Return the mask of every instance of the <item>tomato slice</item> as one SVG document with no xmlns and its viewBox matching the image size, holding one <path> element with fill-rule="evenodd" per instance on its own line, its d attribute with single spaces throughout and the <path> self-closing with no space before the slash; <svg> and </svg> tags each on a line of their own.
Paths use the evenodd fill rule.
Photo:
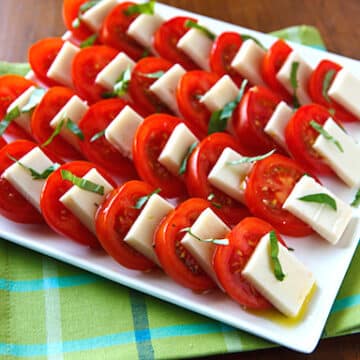
<svg viewBox="0 0 360 360">
<path fill-rule="evenodd" d="M 154 247 L 155 251 L 164 271 L 177 282 L 183 286 L 198 292 L 202 292 L 216 287 L 215 283 L 208 276 L 202 269 L 190 253 L 185 249 L 181 243 L 184 233 L 180 231 L 187 227 L 191 227 L 203 210 L 212 206 L 209 202 L 202 199 L 193 198 L 187 200 L 179 205 L 176 209 L 168 214 L 162 221 L 155 232 L 154 239 Z"/>
<path fill-rule="evenodd" d="M 246 149 L 246 154 L 251 155 L 256 155 L 265 153 L 275 148 L 280 149 L 264 131 L 266 125 L 275 110 L 275 109 L 282 99 L 277 94 L 265 87 L 260 86 L 256 86 L 249 89 L 245 94 L 233 114 L 233 128 L 239 140 Z"/>
<path fill-rule="evenodd" d="M 36 108 L 32 116 L 31 123 L 31 129 L 34 139 L 40 144 L 45 143 L 52 135 L 55 129 L 50 126 L 50 122 L 55 116 L 71 98 L 71 97 L 75 95 L 74 91 L 65 87 L 54 87 L 49 89 Z M 55 137 L 47 147 L 52 152 L 62 158 L 67 159 L 80 159 L 84 157 L 78 151 L 60 135 Z"/>
<path fill-rule="evenodd" d="M 186 21 L 190 20 L 197 23 L 197 20 L 189 17 L 174 17 L 169 20 L 163 23 L 155 33 L 153 41 L 153 45 L 157 53 L 163 58 L 173 63 L 177 63 L 184 67 L 187 70 L 191 70 L 198 69 L 198 67 L 181 49 L 177 48 L 177 44 L 180 39 L 189 29 L 185 25 Z"/>
<path fill-rule="evenodd" d="M 245 198 L 249 209 L 254 215 L 267 221 L 278 229 L 282 233 L 288 235 L 297 237 L 310 235 L 314 232 L 310 227 L 290 213 L 282 208 L 282 206 L 297 182 L 306 172 L 298 163 L 291 159 L 278 154 L 274 154 L 262 160 L 256 162 L 248 178 L 245 194 Z"/>
<path fill-rule="evenodd" d="M 75 89 L 79 96 L 87 100 L 91 103 L 95 103 L 103 98 L 103 94 L 107 92 L 107 89 L 100 85 L 95 83 L 96 77 L 101 70 L 117 56 L 118 52 L 114 49 L 107 46 L 96 45 L 87 48 L 83 48 L 74 58 L 72 65 L 72 78 Z"/>
<path fill-rule="evenodd" d="M 155 264 L 124 241 L 126 235 L 141 212 L 141 209 L 136 209 L 135 206 L 139 198 L 150 194 L 155 189 L 147 183 L 140 181 L 134 180 L 125 183 L 120 187 L 115 189 L 109 194 L 104 202 L 100 206 L 97 212 L 96 219 L 96 230 L 99 241 L 107 253 L 115 259 L 120 264 L 130 269 L 136 270 L 147 271 L 157 266 Z"/>
<path fill-rule="evenodd" d="M 0 137 L 0 149 L 6 145 L 7 143 L 3 137 Z"/>
<path fill-rule="evenodd" d="M 192 124 L 196 136 L 203 138 L 208 134 L 208 125 L 211 115 L 211 113 L 204 104 L 200 102 L 201 97 L 220 79 L 219 75 L 214 73 L 200 70 L 194 70 L 188 72 L 180 79 L 177 90 L 177 101 L 179 109 L 183 117 Z"/>
<path fill-rule="evenodd" d="M 48 86 L 52 86 L 61 85 L 56 81 L 48 77 L 47 73 L 49 69 L 63 45 L 64 41 L 60 38 L 46 38 L 39 41 L 32 45 L 29 49 L 29 61 L 31 68 L 34 72 L 37 78 L 43 83 Z"/>
<path fill-rule="evenodd" d="M 290 120 L 286 128 L 285 137 L 288 148 L 293 157 L 309 171 L 318 174 L 329 175 L 333 174 L 333 172 L 324 159 L 313 147 L 315 141 L 319 134 L 315 129 L 310 126 L 311 119 L 315 121 L 322 126 L 331 115 L 326 107 L 315 104 L 311 104 L 299 108 Z"/>
<path fill-rule="evenodd" d="M 335 102 L 329 98 L 324 97 L 323 92 L 323 86 L 326 74 L 330 71 L 334 72 L 329 84 L 329 88 L 336 77 L 336 75 L 342 68 L 341 66 L 329 60 L 322 60 L 317 66 L 315 70 L 312 73 L 309 82 L 308 90 L 311 97 L 314 102 L 319 104 L 327 108 L 332 110 L 334 112 L 333 117 L 338 121 L 350 122 L 360 120 L 350 113 L 340 105 Z"/>
<path fill-rule="evenodd" d="M 187 191 L 181 178 L 173 175 L 162 165 L 159 163 L 158 158 L 162 150 L 165 146 L 169 137 L 176 126 L 181 123 L 181 119 L 165 114 L 155 114 L 146 118 L 138 128 L 133 143 L 133 158 L 135 166 L 141 178 L 145 181 L 157 188 L 161 188 L 163 196 L 172 198 L 184 195 Z"/>
<path fill-rule="evenodd" d="M 146 74 L 153 74 L 161 71 L 165 72 L 171 68 L 173 64 L 164 59 L 153 57 L 147 57 L 139 61 L 132 70 L 131 79 L 129 86 L 129 93 L 135 104 L 149 115 L 155 113 L 173 113 L 169 109 L 155 94 L 150 91 L 150 87 L 157 79 L 151 76 L 149 78 Z"/>
<path fill-rule="evenodd" d="M 266 234 L 275 229 L 268 223 L 260 219 L 253 217 L 249 217 L 244 219 L 236 226 L 232 230 L 227 236 L 229 242 L 229 246 L 217 246 L 214 255 L 214 269 L 218 279 L 222 286 L 231 298 L 246 308 L 260 310 L 271 308 L 272 306 L 241 274 L 243 270 L 261 238 Z M 276 232 L 277 237 L 280 242 L 284 244 L 280 235 Z"/>
<path fill-rule="evenodd" d="M 91 163 L 83 161 L 74 161 L 63 165 L 51 174 L 48 178 L 43 189 L 41 197 L 40 205 L 42 213 L 47 223 L 54 231 L 71 239 L 81 244 L 86 245 L 92 248 L 99 248 L 99 243 L 95 235 L 85 226 L 84 226 L 76 216 L 64 206 L 60 200 L 61 196 L 69 190 L 73 185 L 70 181 L 62 179 L 61 172 L 63 170 L 71 171 L 75 176 L 82 177 L 89 171 L 94 168 L 114 187 L 116 187 L 115 183 L 105 170 Z"/>
<path fill-rule="evenodd" d="M 100 31 L 100 38 L 101 42 L 118 50 L 124 52 L 134 60 L 139 60 L 145 54 L 145 49 L 131 37 L 127 34 L 127 30 L 132 22 L 135 20 L 138 14 L 128 16 L 124 13 L 130 6 L 137 5 L 133 2 L 123 2 L 115 7 L 107 16 Z"/>
<path fill-rule="evenodd" d="M 240 74 L 231 67 L 231 64 L 235 56 L 239 50 L 243 42 L 241 35 L 235 32 L 224 32 L 216 38 L 211 51 L 210 60 L 210 67 L 212 72 L 216 73 L 221 76 L 228 74 L 236 84 L 240 87 L 244 79 Z"/>
<path fill-rule="evenodd" d="M 84 135 L 84 139 L 80 144 L 81 149 L 85 156 L 91 161 L 103 167 L 111 173 L 123 176 L 128 179 L 136 177 L 136 172 L 130 160 L 126 158 L 112 145 L 108 142 L 105 136 L 101 136 L 95 140 L 91 141 L 94 135 L 98 134 L 104 130 L 127 104 L 126 102 L 120 99 L 109 99 L 107 100 L 103 100 L 91 106 L 80 121 L 79 126 Z"/>
<path fill-rule="evenodd" d="M 187 168 L 185 175 L 185 180 L 189 195 L 193 197 L 199 197 L 204 199 L 208 198 L 210 194 L 214 194 L 214 198 L 212 199 L 212 203 L 217 205 L 215 212 L 230 226 L 237 224 L 240 220 L 249 214 L 247 210 L 244 206 L 221 191 L 213 187 L 208 181 L 208 176 L 210 172 L 225 148 L 229 147 L 241 153 L 241 148 L 234 138 L 228 134 L 224 133 L 214 133 L 201 141 L 199 145 L 195 148 L 188 161 Z"/>
</svg>

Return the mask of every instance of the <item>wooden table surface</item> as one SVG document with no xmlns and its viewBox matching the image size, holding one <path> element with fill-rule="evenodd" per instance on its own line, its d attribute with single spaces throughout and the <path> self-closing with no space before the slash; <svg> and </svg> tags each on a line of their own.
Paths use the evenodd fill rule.
<svg viewBox="0 0 360 360">
<path fill-rule="evenodd" d="M 268 32 L 292 25 L 309 24 L 318 27 L 325 41 L 327 47 L 330 51 L 358 59 L 360 59 L 360 0 L 210 0 L 163 0 L 162 2 L 263 32 Z M 61 35 L 64 31 L 61 16 L 61 0 L 0 0 L 0 60 L 16 61 L 21 62 L 27 60 L 27 48 L 33 42 L 44 37 Z M 298 354 L 282 348 L 278 348 L 247 353 L 215 356 L 206 359 L 238 359 L 247 360 L 260 359 L 264 360 L 301 359 L 325 360 L 332 359 L 353 360 L 360 359 L 360 334 L 327 340 L 322 340 L 314 353 L 310 355 Z"/>
</svg>

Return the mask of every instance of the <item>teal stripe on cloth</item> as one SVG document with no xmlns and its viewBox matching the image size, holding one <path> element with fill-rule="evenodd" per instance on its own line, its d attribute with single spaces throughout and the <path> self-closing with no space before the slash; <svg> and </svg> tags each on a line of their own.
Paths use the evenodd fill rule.
<svg viewBox="0 0 360 360">
<path fill-rule="evenodd" d="M 360 305 L 360 294 L 356 294 L 358 295 L 351 296 L 341 299 L 336 300 L 331 310 L 331 313 L 334 313 L 338 311 L 345 310 L 345 309 Z"/>
</svg>

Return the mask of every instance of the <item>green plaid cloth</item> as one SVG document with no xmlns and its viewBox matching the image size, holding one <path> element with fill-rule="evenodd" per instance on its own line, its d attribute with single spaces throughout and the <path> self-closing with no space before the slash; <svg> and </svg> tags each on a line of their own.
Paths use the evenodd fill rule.
<svg viewBox="0 0 360 360">
<path fill-rule="evenodd" d="M 12 244 L 0 239 L 0 359 L 64 359 L 68 360 L 157 359 L 183 358 L 215 354 L 245 351 L 273 346 L 274 345 L 256 337 L 188 311 L 134 291 L 94 275 L 56 261 Z M 335 303 L 325 329 L 325 337 L 356 332 L 360 326 L 360 250 L 357 251 Z M 320 48 L 325 48 L 316 29 L 306 26 L 299 26 L 276 32 L 277 36 Z M 15 65 L 0 63 L 0 73 L 23 73 L 27 71 L 27 64 Z"/>
</svg>

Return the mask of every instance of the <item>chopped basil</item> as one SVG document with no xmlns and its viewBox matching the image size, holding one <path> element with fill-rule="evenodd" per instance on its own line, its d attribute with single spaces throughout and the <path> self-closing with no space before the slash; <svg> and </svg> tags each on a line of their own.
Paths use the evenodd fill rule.
<svg viewBox="0 0 360 360">
<path fill-rule="evenodd" d="M 324 79 L 322 85 L 322 94 L 326 101 L 330 102 L 330 99 L 328 95 L 328 91 L 330 87 L 331 83 L 332 80 L 336 72 L 334 69 L 331 69 L 327 71 L 324 77 Z"/>
<path fill-rule="evenodd" d="M 80 48 L 84 48 L 92 46 L 96 41 L 98 37 L 98 35 L 96 34 L 94 34 L 90 36 L 86 39 L 80 43 Z"/>
<path fill-rule="evenodd" d="M 104 190 L 105 192 L 104 186 L 94 183 L 91 181 L 75 176 L 74 174 L 67 170 L 61 170 L 61 176 L 63 180 L 67 180 L 71 182 L 74 185 L 84 190 L 102 195 L 104 195 Z"/>
<path fill-rule="evenodd" d="M 332 142 L 339 150 L 340 152 L 344 152 L 344 151 L 339 141 L 336 139 L 325 130 L 320 124 L 313 120 L 310 121 L 310 126 L 314 129 L 320 134 L 327 140 Z"/>
<path fill-rule="evenodd" d="M 28 103 L 23 106 L 21 110 L 22 113 L 26 113 L 32 111 L 40 102 L 46 92 L 46 90 L 42 88 L 36 88 L 32 93 L 28 102 Z"/>
<path fill-rule="evenodd" d="M 117 95 L 118 96 L 122 96 L 127 93 L 131 77 L 131 69 L 130 67 L 126 67 L 128 68 L 124 71 L 122 73 L 118 79 L 117 80 L 114 86 L 114 91 Z"/>
<path fill-rule="evenodd" d="M 335 211 L 337 211 L 337 205 L 335 199 L 329 195 L 325 193 L 315 193 L 317 194 L 313 194 L 307 195 L 299 198 L 297 199 L 303 201 L 308 202 L 312 202 L 316 203 L 325 204 L 327 205 Z"/>
<path fill-rule="evenodd" d="M 360 204 L 360 189 L 359 189 L 356 194 L 354 199 L 351 203 L 350 205 L 354 207 L 358 207 Z"/>
<path fill-rule="evenodd" d="M 274 274 L 277 280 L 282 281 L 283 281 L 286 275 L 283 272 L 281 264 L 278 257 L 279 250 L 278 239 L 276 235 L 275 231 L 272 230 L 269 234 L 270 236 L 270 257 L 272 262 Z"/>
<path fill-rule="evenodd" d="M 69 118 L 67 118 L 66 121 L 66 126 L 68 130 L 69 130 L 81 140 L 83 141 L 84 139 L 84 135 L 83 133 L 76 123 L 74 122 Z"/>
<path fill-rule="evenodd" d="M 253 157 L 242 157 L 242 158 L 238 160 L 230 161 L 226 162 L 226 165 L 237 165 L 245 163 L 251 163 L 262 160 L 272 155 L 276 150 L 274 149 L 269 152 L 265 154 Z"/>
<path fill-rule="evenodd" d="M 148 73 L 138 73 L 140 72 L 136 73 L 146 78 L 154 79 L 158 79 L 164 75 L 165 73 L 165 71 L 156 71 L 158 72 Z"/>
<path fill-rule="evenodd" d="M 333 108 L 332 108 L 328 109 L 328 110 L 331 116 L 334 116 L 336 112 L 337 111 Z"/>
<path fill-rule="evenodd" d="M 126 16 L 130 16 L 136 14 L 147 14 L 152 15 L 154 14 L 155 6 L 155 1 L 153 0 L 151 0 L 147 2 L 142 4 L 138 4 L 130 6 L 125 10 L 124 9 L 124 13 Z"/>
<path fill-rule="evenodd" d="M 179 169 L 178 172 L 179 175 L 183 175 L 185 173 L 188 161 L 189 158 L 194 150 L 198 144 L 197 140 L 196 142 L 192 143 L 188 148 L 186 153 L 185 156 L 182 161 Z"/>
<path fill-rule="evenodd" d="M 256 38 L 250 35 L 244 34 L 242 34 L 240 35 L 243 41 L 249 40 L 250 39 L 252 40 L 263 49 L 266 50 L 266 49 L 262 43 Z"/>
<path fill-rule="evenodd" d="M 0 123 L 0 136 L 4 135 L 3 134 L 14 119 L 15 119 L 21 115 L 21 111 L 20 111 L 19 107 L 15 106 L 10 112 L 8 112 Z"/>
<path fill-rule="evenodd" d="M 291 66 L 290 81 L 291 85 L 293 89 L 293 104 L 294 108 L 299 108 L 300 106 L 299 99 L 298 101 L 297 94 L 298 85 L 297 74 L 300 63 L 298 62 L 293 62 Z"/>
<path fill-rule="evenodd" d="M 229 245 L 229 240 L 227 239 L 212 239 L 214 238 L 207 239 L 203 239 L 199 237 L 192 232 L 190 227 L 188 227 L 181 230 L 179 231 L 184 232 L 186 232 L 191 236 L 200 242 L 211 243 L 218 245 L 222 245 L 224 246 Z"/>
<path fill-rule="evenodd" d="M 134 206 L 135 209 L 141 209 L 150 198 L 155 194 L 157 194 L 161 192 L 161 190 L 162 189 L 158 188 L 154 190 L 154 191 L 147 195 L 139 198 Z"/>
<path fill-rule="evenodd" d="M 216 36 L 215 34 L 205 27 L 198 24 L 198 23 L 191 20 L 186 20 L 185 25 L 186 28 L 194 28 L 200 31 L 204 34 L 211 40 L 215 40 Z"/>
<path fill-rule="evenodd" d="M 44 147 L 48 146 L 54 139 L 55 137 L 59 135 L 65 123 L 65 119 L 62 119 L 57 125 L 53 132 L 50 136 L 41 146 Z"/>
<path fill-rule="evenodd" d="M 210 193 L 207 198 L 208 202 L 209 200 L 213 206 L 219 209 L 223 208 L 222 207 L 222 205 L 220 203 L 212 201 L 215 197 L 215 194 L 214 193 Z"/>
<path fill-rule="evenodd" d="M 99 3 L 102 0 L 91 0 L 86 2 L 81 5 L 78 12 L 78 16 L 74 19 L 72 23 L 72 27 L 76 29 L 77 28 L 80 26 L 81 20 L 82 15 L 88 10 Z"/>
<path fill-rule="evenodd" d="M 91 143 L 97 140 L 103 136 L 104 136 L 105 132 L 105 130 L 101 130 L 101 131 L 95 134 L 91 137 L 90 142 Z"/>
<path fill-rule="evenodd" d="M 147 49 L 145 49 L 141 55 L 141 58 L 144 58 L 149 56 L 150 55 L 150 51 Z"/>
<path fill-rule="evenodd" d="M 73 20 L 72 24 L 72 28 L 73 28 L 75 29 L 80 27 L 80 19 L 81 18 L 77 17 Z"/>
</svg>

